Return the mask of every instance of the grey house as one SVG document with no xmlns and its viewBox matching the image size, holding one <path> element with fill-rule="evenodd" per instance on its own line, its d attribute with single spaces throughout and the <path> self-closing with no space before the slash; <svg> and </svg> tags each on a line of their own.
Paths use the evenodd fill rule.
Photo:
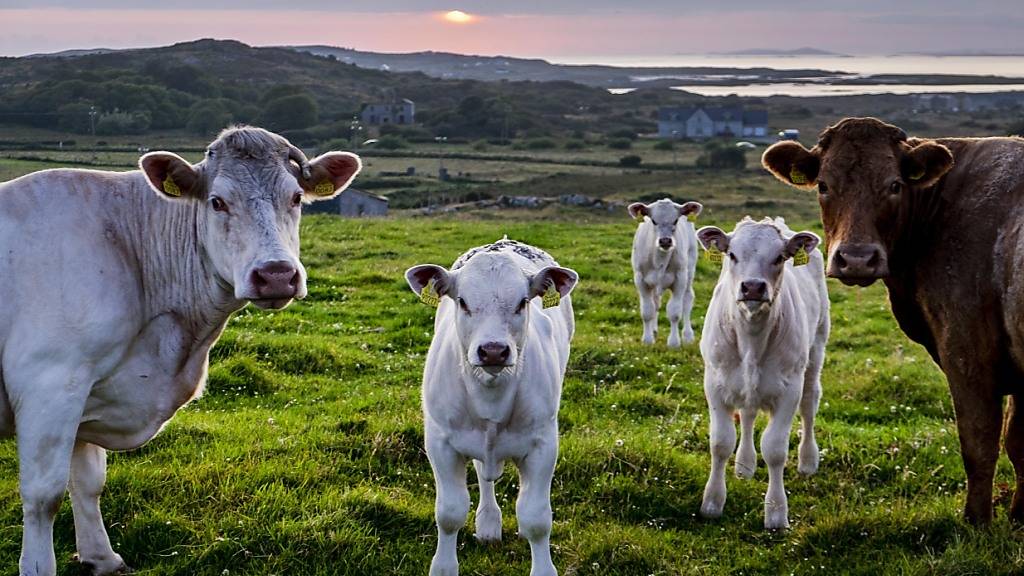
<svg viewBox="0 0 1024 576">
<path fill-rule="evenodd" d="M 386 197 L 350 187 L 334 198 L 303 205 L 303 213 L 308 214 L 318 213 L 338 215 L 346 217 L 382 217 L 387 215 L 389 202 Z"/>
<path fill-rule="evenodd" d="M 727 107 L 699 107 L 663 108 L 659 110 L 658 121 L 658 137 L 668 139 L 703 139 L 715 137 L 765 138 L 768 134 L 768 118 L 766 110 L 746 110 L 741 106 L 729 106 Z"/>
<path fill-rule="evenodd" d="M 391 103 L 378 103 L 366 104 L 363 108 L 360 114 L 360 118 L 363 124 L 368 125 L 401 124 L 399 125 L 412 124 L 415 122 L 415 106 L 414 102 L 408 99 L 401 99 L 403 100 Z"/>
</svg>

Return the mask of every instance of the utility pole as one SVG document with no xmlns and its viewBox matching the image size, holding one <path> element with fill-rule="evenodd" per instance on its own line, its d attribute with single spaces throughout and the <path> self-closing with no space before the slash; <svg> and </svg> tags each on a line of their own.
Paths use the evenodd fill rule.
<svg viewBox="0 0 1024 576">
<path fill-rule="evenodd" d="M 90 120 L 90 125 L 92 137 L 96 135 L 95 122 L 96 116 L 97 118 L 98 113 L 95 106 L 91 106 L 88 113 Z"/>
<path fill-rule="evenodd" d="M 674 130 L 671 132 L 672 140 L 673 162 L 673 171 L 678 172 L 677 151 L 676 145 L 678 138 L 679 130 Z"/>
</svg>

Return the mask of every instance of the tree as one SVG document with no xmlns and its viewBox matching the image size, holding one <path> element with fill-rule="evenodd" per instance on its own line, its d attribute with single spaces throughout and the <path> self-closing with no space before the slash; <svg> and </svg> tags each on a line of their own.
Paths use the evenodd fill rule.
<svg viewBox="0 0 1024 576">
<path fill-rule="evenodd" d="M 187 130 L 197 135 L 210 136 L 229 125 L 233 119 L 232 115 L 219 100 L 204 100 L 195 104 L 190 110 L 187 125 Z"/>
<path fill-rule="evenodd" d="M 269 129 L 277 131 L 286 130 L 305 129 L 318 123 L 318 107 L 315 101 L 309 96 L 305 94 L 295 94 L 268 101 L 261 115 L 261 123 Z"/>
<path fill-rule="evenodd" d="M 697 167 L 703 167 L 717 169 L 730 169 L 741 170 L 746 167 L 746 157 L 743 149 L 728 145 L 716 141 L 712 141 L 705 144 L 703 154 L 697 158 L 696 163 Z"/>
</svg>

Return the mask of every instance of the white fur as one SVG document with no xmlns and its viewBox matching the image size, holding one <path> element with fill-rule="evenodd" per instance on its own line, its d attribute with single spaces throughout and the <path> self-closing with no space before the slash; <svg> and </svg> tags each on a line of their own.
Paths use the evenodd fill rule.
<svg viewBox="0 0 1024 576">
<path fill-rule="evenodd" d="M 207 370 L 209 349 L 220 335 L 230 314 L 246 304 L 245 286 L 251 270 L 267 259 L 292 261 L 303 276 L 294 298 L 304 295 L 304 274 L 298 261 L 299 209 L 289 204 L 297 187 L 283 151 L 275 163 L 248 161 L 254 166 L 237 166 L 254 179 L 223 181 L 219 176 L 233 164 L 230 155 L 195 166 L 209 191 L 220 191 L 231 204 L 232 213 L 214 212 L 203 198 L 163 199 L 151 188 L 142 172 L 115 173 L 77 170 L 46 170 L 0 185 L 0 275 L 1 279 L 0 336 L 2 383 L 0 398 L 0 436 L 16 436 L 24 525 L 20 572 L 24 576 L 52 576 L 56 571 L 52 532 L 54 517 L 66 490 L 70 489 L 79 559 L 101 575 L 123 569 L 122 558 L 112 550 L 100 513 L 99 500 L 106 474 L 106 449 L 121 450 L 138 447 L 153 437 L 181 406 L 200 394 Z M 289 299 L 269 304 L 283 306 Z"/>
<path fill-rule="evenodd" d="M 752 426 L 758 410 L 767 411 L 771 419 L 761 438 L 761 450 L 768 468 L 769 484 L 765 499 L 765 528 L 774 529 L 788 528 L 788 505 L 783 482 L 783 471 L 787 457 L 789 436 L 795 412 L 800 409 L 803 435 L 799 447 L 798 471 L 805 475 L 816 472 L 819 458 L 813 425 L 820 396 L 820 373 L 830 326 L 828 298 L 821 253 L 812 246 L 809 264 L 794 268 L 791 258 L 778 265 L 774 263 L 794 236 L 781 219 L 756 222 L 746 219 L 738 225 L 728 244 L 728 252 L 737 257 L 736 263 L 727 255 L 708 310 L 700 344 L 705 366 L 704 388 L 710 414 L 711 471 L 704 493 L 701 512 L 704 517 L 720 517 L 726 500 L 725 467 L 737 441 L 733 413 L 740 411 L 742 433 L 736 457 L 736 476 L 752 478 L 756 465 Z M 746 280 L 765 280 L 770 304 L 740 302 L 740 283 Z M 697 233 L 706 247 L 705 227 Z"/>
<path fill-rule="evenodd" d="M 662 294 L 669 290 L 671 295 L 667 305 L 667 313 L 670 324 L 670 331 L 667 341 L 669 347 L 680 347 L 679 323 L 683 323 L 682 342 L 691 343 L 695 339 L 690 319 L 694 300 L 693 283 L 697 261 L 697 241 L 693 226 L 680 211 L 683 207 L 666 198 L 645 206 L 643 220 L 638 226 L 634 237 L 631 260 L 635 285 L 638 292 L 643 323 L 643 343 L 652 345 L 655 341 Z M 660 248 L 658 242 L 661 237 L 673 238 L 672 246 L 667 250 Z"/>
<path fill-rule="evenodd" d="M 435 266 L 444 277 L 444 294 L 435 318 L 435 332 L 426 360 L 423 381 L 423 402 L 426 450 L 434 472 L 436 491 L 437 549 L 430 568 L 430 576 L 453 576 L 457 574 L 456 539 L 469 511 L 470 499 L 466 484 L 466 460 L 473 460 L 482 492 L 476 516 L 476 537 L 484 543 L 501 539 L 501 513 L 494 495 L 494 481 L 500 477 L 505 460 L 514 462 L 520 472 L 521 488 L 516 507 L 520 535 L 529 540 L 532 557 L 531 576 L 551 576 L 557 574 L 548 550 L 551 525 L 550 488 L 558 450 L 557 416 L 574 323 L 570 293 L 577 278 L 571 270 L 569 279 L 559 290 L 564 293 L 558 306 L 545 309 L 530 290 L 531 278 L 557 264 L 539 250 L 527 258 L 507 246 L 473 255 L 451 272 Z M 480 368 L 476 347 L 485 342 L 509 343 L 513 364 L 493 374 Z M 411 274 L 417 267 L 406 273 L 415 292 L 423 286 Z M 514 311 L 523 298 L 530 299 L 520 314 Z M 457 300 L 463 299 L 469 312 L 464 311 Z"/>
</svg>

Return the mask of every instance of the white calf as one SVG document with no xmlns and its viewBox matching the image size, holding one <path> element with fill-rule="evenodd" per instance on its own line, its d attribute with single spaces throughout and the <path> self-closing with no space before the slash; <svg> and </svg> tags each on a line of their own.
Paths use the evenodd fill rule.
<svg viewBox="0 0 1024 576">
<path fill-rule="evenodd" d="M 427 301 L 440 302 L 435 321 L 435 333 L 427 356 L 423 382 L 423 400 L 426 450 L 435 476 L 438 544 L 430 569 L 430 576 L 457 576 L 456 537 L 468 514 L 470 500 L 466 482 L 466 460 L 473 459 L 482 494 L 476 516 L 476 537 L 482 541 L 501 541 L 501 514 L 494 494 L 494 482 L 500 477 L 505 459 L 514 461 L 519 471 L 521 487 L 516 507 L 520 535 L 529 540 L 532 557 L 531 576 L 557 575 L 550 556 L 549 539 L 552 522 L 550 489 L 558 448 L 557 414 L 574 322 L 570 293 L 578 280 L 576 272 L 559 266 L 548 254 L 534 247 L 505 239 L 467 252 L 457 260 L 450 271 L 435 265 L 414 266 L 405 273 L 410 287 Z M 554 307 L 543 309 L 541 297 Z"/>
<path fill-rule="evenodd" d="M 753 441 L 753 425 L 758 409 L 770 413 L 770 422 L 761 437 L 761 450 L 770 476 L 765 501 L 765 527 L 770 530 L 789 527 L 787 499 L 783 484 L 783 471 L 787 457 L 789 435 L 796 410 L 800 409 L 803 434 L 799 446 L 798 472 L 808 475 L 817 471 L 819 456 L 813 426 L 821 392 L 819 379 L 830 327 L 829 308 L 822 258 L 816 248 L 820 239 L 811 232 L 793 233 L 780 218 L 755 222 L 748 217 L 739 223 L 731 235 L 715 227 L 703 227 L 696 233 L 704 248 L 727 255 L 706 316 L 700 347 L 705 365 L 705 394 L 709 405 L 712 466 L 703 497 L 701 514 L 706 517 L 720 517 L 726 499 L 725 466 L 737 442 L 733 413 L 740 411 L 742 430 L 735 471 L 738 478 L 751 478 L 757 465 Z"/>
<path fill-rule="evenodd" d="M 672 293 L 666 308 L 671 326 L 667 343 L 669 347 L 680 347 L 679 322 L 684 321 L 683 342 L 690 343 L 694 338 L 690 319 L 694 298 L 692 286 L 695 273 L 697 256 L 697 242 L 693 226 L 687 217 L 691 215 L 694 219 L 702 210 L 702 205 L 694 201 L 679 205 L 667 198 L 646 205 L 638 202 L 627 207 L 632 218 L 643 218 L 635 233 L 631 258 L 635 284 L 639 295 L 641 312 L 644 328 L 642 340 L 645 344 L 653 344 L 656 338 L 658 315 L 662 293 L 667 290 Z"/>
</svg>

